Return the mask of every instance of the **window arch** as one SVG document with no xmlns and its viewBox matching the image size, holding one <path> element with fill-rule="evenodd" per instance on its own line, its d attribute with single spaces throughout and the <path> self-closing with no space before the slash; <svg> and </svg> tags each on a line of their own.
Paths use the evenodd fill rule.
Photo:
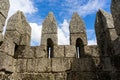
<svg viewBox="0 0 120 80">
<path fill-rule="evenodd" d="M 85 53 L 84 52 L 84 48 L 83 45 L 84 47 L 83 41 L 79 38 L 77 38 L 76 43 L 76 54 L 77 52 L 76 57 L 79 58 L 80 58 L 81 54 Z"/>
<path fill-rule="evenodd" d="M 48 38 L 47 41 L 47 57 L 49 58 L 53 58 L 53 50 L 54 46 L 53 48 L 54 44 L 51 38 Z"/>
</svg>

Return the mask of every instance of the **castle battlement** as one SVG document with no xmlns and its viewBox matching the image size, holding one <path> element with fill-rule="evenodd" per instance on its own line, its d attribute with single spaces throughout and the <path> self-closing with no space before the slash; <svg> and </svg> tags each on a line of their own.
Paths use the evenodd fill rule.
<svg viewBox="0 0 120 80">
<path fill-rule="evenodd" d="M 120 79 L 119 75 L 120 65 L 119 66 L 120 58 L 119 56 L 120 52 L 120 47 L 119 24 L 120 20 L 118 19 L 120 16 L 120 12 L 120 8 L 114 7 L 116 6 L 120 6 L 114 2 L 115 0 L 112 1 L 112 15 L 102 10 L 100 10 L 97 12 L 95 24 L 95 28 L 97 40 L 97 45 L 87 45 L 87 39 L 85 26 L 83 21 L 79 16 L 77 13 L 73 13 L 72 19 L 71 19 L 69 28 L 70 32 L 70 45 L 58 45 L 57 28 L 57 23 L 54 15 L 51 11 L 44 21 L 42 25 L 42 32 L 41 45 L 39 46 L 30 46 L 31 32 L 31 28 L 26 19 L 23 13 L 24 12 L 18 11 L 13 15 L 9 18 L 7 25 L 6 31 L 4 36 L 4 40 L 2 37 L 2 30 L 8 13 L 9 5 L 9 1 L 7 0 L 1 0 L 0 3 L 1 8 L 0 9 L 0 78 L 1 80 L 5 79 L 12 80 L 118 80 Z M 120 1 L 117 1 L 117 3 L 120 3 Z M 118 17 L 116 20 L 116 16 Z"/>
</svg>

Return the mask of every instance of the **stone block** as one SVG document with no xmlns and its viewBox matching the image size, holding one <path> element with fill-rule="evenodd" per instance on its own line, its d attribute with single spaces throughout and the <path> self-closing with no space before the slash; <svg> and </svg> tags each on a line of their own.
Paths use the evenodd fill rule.
<svg viewBox="0 0 120 80">
<path fill-rule="evenodd" d="M 119 37 L 112 43 L 114 43 L 113 47 L 114 45 L 114 52 L 115 50 L 114 55 L 119 55 L 120 53 L 120 49 L 119 51 L 120 47 L 120 37 Z"/>
<path fill-rule="evenodd" d="M 53 56 L 56 58 L 57 57 L 65 57 L 64 48 L 64 46 L 59 46 L 61 45 L 57 46 L 54 46 L 54 52 Z"/>
<path fill-rule="evenodd" d="M 36 59 L 37 64 L 36 68 L 37 72 L 51 72 L 51 66 L 52 62 L 51 64 L 51 59 L 45 58 L 39 58 L 41 59 Z M 35 68 L 35 65 L 32 66 Z M 28 66 L 29 66 L 29 65 L 28 64 Z"/>
<path fill-rule="evenodd" d="M 116 40 L 118 36 L 115 29 L 108 29 L 108 31 L 105 31 L 108 33 L 107 37 L 110 38 L 111 42 L 112 41 Z"/>
<path fill-rule="evenodd" d="M 55 80 L 67 80 L 67 73 L 63 72 L 61 74 L 60 72 L 58 73 L 53 74 L 55 75 Z"/>
<path fill-rule="evenodd" d="M 15 44 L 19 45 L 20 39 L 20 35 L 21 37 L 20 33 L 19 33 L 16 31 L 6 31 L 5 36 L 5 38 L 12 39 L 12 40 Z"/>
<path fill-rule="evenodd" d="M 87 39 L 86 34 L 82 33 L 80 34 L 70 34 L 70 45 L 72 45 L 76 46 L 76 40 L 79 38 L 83 41 L 81 42 L 83 45 L 87 45 Z"/>
<path fill-rule="evenodd" d="M 70 72 L 68 75 L 68 79 L 66 80 L 98 80 L 98 78 L 96 78 L 96 76 L 95 72 Z M 106 79 L 100 79 L 103 80 L 108 80 Z"/>
<path fill-rule="evenodd" d="M 6 38 L 0 47 L 0 51 L 2 51 L 7 54 L 11 56 L 14 56 L 15 44 L 11 41 L 13 40 L 7 39 Z"/>
<path fill-rule="evenodd" d="M 4 61 L 5 65 L 5 67 L 6 71 L 13 72 L 15 72 L 15 65 L 14 67 L 15 63 L 15 59 L 12 57 L 7 55 L 5 59 L 5 63 Z"/>
<path fill-rule="evenodd" d="M 77 52 L 76 51 L 76 47 L 74 46 L 65 46 L 65 57 L 76 57 Z"/>
<path fill-rule="evenodd" d="M 13 57 L 18 58 L 22 58 L 22 59 L 26 58 L 30 59 L 28 58 L 34 58 L 35 56 L 34 57 L 35 51 L 35 47 L 25 46 L 17 46 L 16 50 L 15 51 L 15 56 Z"/>
<path fill-rule="evenodd" d="M 9 56 L 3 52 L 0 52 L 0 70 L 3 70 L 4 68 L 5 71 L 14 72 L 15 69 L 14 64 L 14 59 L 10 56 Z"/>
<path fill-rule="evenodd" d="M 103 67 L 103 71 L 112 71 L 113 67 L 112 69 L 112 65 L 110 57 L 105 57 L 101 58 L 101 59 Z"/>
<path fill-rule="evenodd" d="M 85 51 L 85 54 L 91 54 L 92 52 L 91 47 L 90 46 L 86 46 L 84 47 Z"/>
<path fill-rule="evenodd" d="M 0 52 L 0 70 L 5 68 L 4 64 L 5 65 L 6 54 L 4 52 Z"/>
<path fill-rule="evenodd" d="M 0 23 L 2 23 L 2 28 L 5 26 L 3 26 L 5 23 L 6 18 L 2 12 L 0 14 Z"/>
<path fill-rule="evenodd" d="M 35 56 L 37 58 L 47 58 L 47 46 L 39 46 L 41 47 L 36 47 Z"/>
<path fill-rule="evenodd" d="M 32 73 L 26 74 L 28 73 L 22 74 L 18 73 L 20 74 L 17 76 L 16 75 L 16 80 L 55 80 L 54 74 L 50 73 L 38 73 L 36 74 Z"/>
<path fill-rule="evenodd" d="M 120 35 L 120 4 L 119 6 L 120 2 L 119 0 L 112 0 L 111 9 L 112 15 L 114 20 L 114 24 L 118 35 Z"/>
<path fill-rule="evenodd" d="M 21 34 L 20 41 L 20 45 L 25 45 L 30 46 L 31 37 L 27 34 L 23 34 L 22 36 Z"/>
<path fill-rule="evenodd" d="M 21 73 L 27 72 L 27 59 L 18 59 L 17 58 L 16 63 L 15 67 L 16 65 L 16 72 Z"/>
<path fill-rule="evenodd" d="M 86 71 L 95 71 L 95 64 L 93 59 L 91 58 L 93 57 L 89 57 L 87 58 L 73 59 L 72 63 L 71 61 L 72 71 L 79 71 L 77 72 Z"/>
<path fill-rule="evenodd" d="M 52 40 L 55 46 L 56 45 L 58 44 L 57 35 L 58 34 L 45 34 L 43 35 L 42 36 L 41 41 L 41 45 L 47 45 L 47 39 L 50 39 L 48 38 L 52 39 Z"/>
<path fill-rule="evenodd" d="M 70 59 L 64 58 L 52 58 L 52 72 L 58 72 L 70 70 L 71 64 L 71 63 Z"/>
<path fill-rule="evenodd" d="M 85 48 L 84 46 L 85 52 L 86 55 L 90 55 L 94 57 L 99 57 L 100 56 L 99 49 L 97 45 L 93 45 L 89 46 L 85 46 Z"/>
<path fill-rule="evenodd" d="M 35 59 L 28 59 L 27 62 L 27 72 L 31 73 L 32 72 L 36 72 L 37 70 L 37 60 Z"/>
<path fill-rule="evenodd" d="M 8 0 L 0 0 L 0 6 L 1 4 L 0 8 L 0 12 L 2 12 L 6 18 L 8 14 L 8 12 L 10 5 Z"/>
</svg>

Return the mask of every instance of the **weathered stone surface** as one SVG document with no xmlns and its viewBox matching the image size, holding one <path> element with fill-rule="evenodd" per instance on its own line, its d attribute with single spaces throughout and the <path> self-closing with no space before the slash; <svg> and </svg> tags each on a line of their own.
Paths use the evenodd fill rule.
<svg viewBox="0 0 120 80">
<path fill-rule="evenodd" d="M 52 71 L 54 72 L 58 72 L 70 70 L 70 67 L 71 63 L 70 59 L 64 58 L 52 58 Z"/>
<path fill-rule="evenodd" d="M 112 45 L 112 41 L 116 39 L 117 39 L 117 35 L 115 30 L 113 26 L 113 22 L 112 17 L 111 15 L 102 10 L 99 10 L 97 14 L 95 26 L 96 33 L 98 46 L 99 46 L 102 56 L 107 56 L 112 54 L 113 50 Z"/>
<path fill-rule="evenodd" d="M 110 57 L 103 57 L 101 60 L 102 63 L 101 63 L 103 66 L 102 65 L 103 71 L 112 71 L 113 69 Z"/>
<path fill-rule="evenodd" d="M 77 13 L 74 13 L 70 22 L 70 33 L 85 33 L 85 28 L 83 20 L 81 19 Z"/>
<path fill-rule="evenodd" d="M 43 23 L 42 34 L 48 34 L 52 33 L 57 34 L 57 24 L 54 16 L 52 12 L 50 12 L 46 18 Z"/>
<path fill-rule="evenodd" d="M 120 5 L 120 0 L 112 0 L 111 10 L 114 21 L 114 24 L 118 35 L 120 35 L 120 7 L 119 3 Z"/>
<path fill-rule="evenodd" d="M 114 52 L 115 50 L 114 55 L 119 55 L 120 53 L 120 49 L 119 51 L 120 47 L 120 37 L 118 37 L 114 42 Z"/>
<path fill-rule="evenodd" d="M 15 76 L 18 78 L 16 79 L 23 80 L 56 80 L 54 74 L 50 73 L 40 73 L 36 74 L 33 73 L 29 74 L 19 74 L 19 76 Z"/>
<path fill-rule="evenodd" d="M 51 59 L 45 58 L 39 58 L 41 59 L 37 59 L 37 63 L 36 70 L 38 72 L 51 72 L 51 68 L 53 68 L 51 66 L 52 62 L 51 64 Z M 29 65 L 28 64 L 28 66 L 29 66 Z M 34 68 L 34 65 L 33 66 Z"/>
<path fill-rule="evenodd" d="M 55 75 L 55 80 L 67 80 L 67 73 L 63 72 L 65 73 L 57 73 L 53 74 Z"/>
<path fill-rule="evenodd" d="M 26 34 L 22 34 L 24 35 L 21 35 L 20 40 L 20 45 L 26 45 L 30 46 L 30 43 L 31 39 L 30 35 Z"/>
<path fill-rule="evenodd" d="M 27 67 L 26 65 L 27 69 L 27 72 L 32 73 L 36 72 L 37 66 L 37 60 L 35 59 L 27 59 Z"/>
<path fill-rule="evenodd" d="M 47 39 L 49 38 L 53 40 L 54 45 L 57 45 L 58 44 L 57 33 L 57 24 L 54 16 L 53 13 L 50 12 L 46 18 L 43 23 L 42 32 L 41 45 L 47 45 Z"/>
<path fill-rule="evenodd" d="M 6 33 L 5 37 L 12 38 L 13 38 L 13 42 L 14 42 L 18 45 L 30 45 L 31 28 L 29 24 L 28 24 L 24 15 L 22 12 L 19 11 L 12 16 L 10 18 L 8 21 L 6 32 Z"/>
<path fill-rule="evenodd" d="M 17 46 L 15 52 L 14 51 L 14 56 L 17 60 L 17 58 L 21 59 L 19 58 L 24 59 L 29 58 L 27 59 L 31 58 L 34 58 L 35 56 L 34 57 L 35 53 L 35 47 L 23 46 Z"/>
<path fill-rule="evenodd" d="M 84 47 L 85 51 L 86 56 L 87 55 L 90 55 L 94 57 L 99 57 L 100 56 L 99 49 L 97 45 L 89 45 L 91 46 L 86 46 Z"/>
<path fill-rule="evenodd" d="M 64 54 L 65 49 L 64 51 L 64 46 L 62 46 L 58 45 L 60 46 L 54 46 L 54 55 L 53 53 L 54 58 L 61 57 L 65 57 L 65 52 Z"/>
<path fill-rule="evenodd" d="M 84 43 L 82 44 L 87 45 L 87 41 L 86 34 L 82 33 L 80 34 L 70 34 L 70 44 L 76 46 L 76 40 L 79 38 L 83 41 L 80 43 Z"/>
<path fill-rule="evenodd" d="M 4 71 L 14 72 L 15 69 L 14 64 L 14 59 L 10 56 L 9 56 L 3 52 L 0 52 L 0 70 L 6 70 Z"/>
<path fill-rule="evenodd" d="M 96 77 L 95 72 L 70 72 L 68 75 L 68 80 L 98 80 Z M 103 80 L 102 78 L 101 80 Z M 104 78 L 104 80 L 105 80 L 105 79 Z"/>
<path fill-rule="evenodd" d="M 86 45 L 87 43 L 86 33 L 84 23 L 77 13 L 74 13 L 72 17 L 72 20 L 70 22 L 70 43 L 71 45 L 75 45 L 76 43 L 77 38 L 81 38 L 84 44 Z"/>
<path fill-rule="evenodd" d="M 28 34 L 30 37 L 31 33 L 31 28 L 29 24 L 28 24 L 24 15 L 23 12 L 19 11 L 12 16 L 10 18 L 8 21 L 7 28 L 6 30 L 9 31 L 17 31 L 21 34 Z"/>
<path fill-rule="evenodd" d="M 35 53 L 35 57 L 38 58 L 47 58 L 47 47 L 45 46 L 39 46 L 41 47 L 36 47 Z"/>
<path fill-rule="evenodd" d="M 15 46 L 15 44 L 11 41 L 13 40 L 8 39 L 10 40 L 7 39 L 5 40 L 4 41 L 0 47 L 0 51 L 1 51 L 11 56 L 14 56 Z"/>
<path fill-rule="evenodd" d="M 7 17 L 10 4 L 9 5 L 9 0 L 0 0 L 0 14 L 5 15 L 3 16 Z"/>
<path fill-rule="evenodd" d="M 71 63 L 72 67 L 72 71 L 77 71 L 79 72 L 84 71 L 82 72 L 86 71 L 84 72 L 89 71 L 95 71 L 95 64 L 92 58 L 93 57 L 85 57 L 87 58 L 74 59 L 73 60 L 72 65 Z"/>
<path fill-rule="evenodd" d="M 27 71 L 27 59 L 17 59 L 16 62 L 16 66 L 15 64 L 16 68 L 16 72 L 23 73 Z"/>
<path fill-rule="evenodd" d="M 20 39 L 20 34 L 16 31 L 6 31 L 5 36 L 5 38 L 11 39 L 15 44 L 19 45 Z"/>
<path fill-rule="evenodd" d="M 76 47 L 74 46 L 65 46 L 65 57 L 76 57 L 77 52 L 76 51 Z"/>
<path fill-rule="evenodd" d="M 47 47 L 47 39 L 51 39 L 52 40 L 54 45 L 57 45 L 58 43 L 57 34 L 43 34 L 41 40 L 41 45 L 44 46 L 46 45 Z"/>
</svg>

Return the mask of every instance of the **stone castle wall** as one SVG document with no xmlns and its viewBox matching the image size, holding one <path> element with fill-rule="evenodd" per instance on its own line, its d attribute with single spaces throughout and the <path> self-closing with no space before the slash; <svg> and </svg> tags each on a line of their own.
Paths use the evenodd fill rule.
<svg viewBox="0 0 120 80">
<path fill-rule="evenodd" d="M 117 15 L 119 17 L 119 5 L 120 1 L 114 0 L 112 2 L 112 15 L 107 13 L 103 10 L 99 10 L 96 17 L 95 28 L 97 40 L 98 45 L 88 46 L 87 43 L 86 31 L 85 28 L 84 23 L 77 13 L 74 13 L 72 18 L 70 22 L 70 45 L 58 45 L 57 30 L 57 23 L 54 16 L 52 12 L 50 12 L 46 18 L 43 23 L 42 31 L 42 35 L 41 46 L 33 46 L 35 47 L 30 46 L 31 30 L 31 28 L 29 24 L 28 24 L 24 15 L 21 11 L 16 12 L 8 21 L 6 31 L 4 38 L 4 40 L 1 39 L 0 52 L 0 79 L 17 80 L 118 80 L 120 79 L 119 75 L 120 65 L 119 66 L 120 58 L 119 56 L 120 52 L 120 42 L 118 25 L 119 19 L 115 19 Z M 0 24 L 4 24 L 8 12 L 9 4 L 8 6 L 9 2 L 8 0 L 3 0 L 5 1 L 0 1 L 0 5 L 4 5 L 0 9 L 0 20 L 1 18 Z M 2 27 L 4 26 L 0 25 L 1 29 L 4 28 Z M 2 8 L 6 5 L 7 5 L 6 8 Z M 51 55 L 48 55 L 50 51 Z M 118 6 L 118 7 L 113 7 L 115 6 L 113 5 Z M 80 53 L 79 55 L 76 53 Z M 3 15 L 4 13 L 5 17 Z M 116 24 L 115 26 L 113 25 Z"/>
</svg>

